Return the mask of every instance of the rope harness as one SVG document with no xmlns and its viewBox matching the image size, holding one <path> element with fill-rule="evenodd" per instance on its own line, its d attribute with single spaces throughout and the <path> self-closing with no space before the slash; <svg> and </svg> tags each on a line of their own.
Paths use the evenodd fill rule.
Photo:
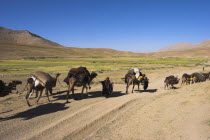
<svg viewBox="0 0 210 140">
<path fill-rule="evenodd" d="M 63 86 L 60 81 L 61 80 L 57 79 L 60 85 L 64 88 L 69 87 L 67 86 Z"/>
<path fill-rule="evenodd" d="M 21 92 L 18 93 L 21 94 L 22 94 L 25 90 L 28 84 L 27 82 L 24 88 Z"/>
</svg>

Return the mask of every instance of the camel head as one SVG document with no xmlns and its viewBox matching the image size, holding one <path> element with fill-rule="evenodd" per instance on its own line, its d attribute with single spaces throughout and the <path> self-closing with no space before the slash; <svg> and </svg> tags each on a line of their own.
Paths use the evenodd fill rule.
<svg viewBox="0 0 210 140">
<path fill-rule="evenodd" d="M 97 73 L 93 71 L 92 73 L 91 71 L 90 78 L 92 79 L 96 78 L 97 74 Z"/>
<path fill-rule="evenodd" d="M 56 78 L 60 76 L 61 73 L 56 73 L 55 76 Z"/>
</svg>

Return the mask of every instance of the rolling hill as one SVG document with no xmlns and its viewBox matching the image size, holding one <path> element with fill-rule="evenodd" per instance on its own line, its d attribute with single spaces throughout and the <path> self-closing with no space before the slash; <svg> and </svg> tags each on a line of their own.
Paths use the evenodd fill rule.
<svg viewBox="0 0 210 140">
<path fill-rule="evenodd" d="M 0 27 L 0 41 L 9 42 L 20 44 L 31 45 L 36 45 L 51 46 L 56 46 L 54 47 L 62 46 L 60 44 L 53 42 L 49 40 L 43 38 L 26 30 L 14 30 L 3 28 L 5 27 Z"/>
<path fill-rule="evenodd" d="M 186 43 L 180 43 L 183 45 L 175 45 L 161 49 L 161 50 L 165 50 L 166 51 L 161 51 L 153 53 L 151 53 L 151 56 L 158 57 L 200 57 L 209 58 L 210 56 L 210 40 L 205 40 L 207 41 L 204 41 L 200 43 L 196 44 Z M 173 47 L 178 48 L 180 49 L 173 49 Z"/>
<path fill-rule="evenodd" d="M 197 46 L 195 45 L 197 44 L 189 43 L 181 42 L 175 45 L 165 47 L 160 49 L 159 52 L 176 51 L 181 51 L 191 49 Z"/>
<path fill-rule="evenodd" d="M 197 44 L 187 43 L 182 42 L 176 45 L 169 46 L 161 49 L 157 52 L 153 53 L 136 53 L 104 48 L 84 48 L 66 47 L 59 44 L 43 38 L 37 35 L 25 30 L 18 31 L 4 28 L 0 26 L 0 60 L 9 59 L 33 59 L 39 57 L 118 57 L 125 56 L 125 57 L 129 56 L 140 57 L 138 56 L 145 57 L 210 57 L 210 39 Z"/>
<path fill-rule="evenodd" d="M 109 57 L 130 56 L 141 56 L 144 54 L 121 51 L 118 51 L 113 49 L 99 48 L 84 48 L 66 47 L 59 45 L 59 44 L 43 38 L 26 30 L 20 31 L 8 29 L 1 27 L 0 30 L 0 58 L 1 60 L 6 59 L 31 59 L 37 57 Z"/>
</svg>

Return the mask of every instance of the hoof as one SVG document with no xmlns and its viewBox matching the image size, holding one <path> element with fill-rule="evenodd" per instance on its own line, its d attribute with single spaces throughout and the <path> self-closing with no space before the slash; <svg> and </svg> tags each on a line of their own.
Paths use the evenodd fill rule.
<svg viewBox="0 0 210 140">
<path fill-rule="evenodd" d="M 32 106 L 28 103 L 26 104 L 30 107 Z"/>
</svg>

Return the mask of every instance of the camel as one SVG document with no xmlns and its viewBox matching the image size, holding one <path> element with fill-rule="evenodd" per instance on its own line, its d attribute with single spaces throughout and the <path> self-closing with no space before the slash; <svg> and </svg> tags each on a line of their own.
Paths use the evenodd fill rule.
<svg viewBox="0 0 210 140">
<path fill-rule="evenodd" d="M 166 77 L 164 81 L 164 89 L 169 88 L 169 84 L 173 90 L 175 87 L 174 88 L 174 84 L 178 84 L 180 79 L 172 75 L 167 77 Z"/>
<path fill-rule="evenodd" d="M 29 102 L 29 100 L 31 96 L 33 93 L 33 91 L 36 91 L 36 96 L 37 98 L 38 96 L 37 103 L 38 103 L 38 102 L 42 95 L 43 90 L 45 89 L 45 94 L 47 95 L 49 103 L 50 101 L 48 91 L 49 91 L 51 95 L 52 93 L 52 88 L 56 86 L 57 79 L 60 74 L 61 73 L 57 73 L 56 72 L 55 77 L 51 77 L 50 75 L 46 73 L 41 71 L 38 71 L 31 75 L 33 76 L 27 80 L 27 88 L 28 86 L 27 90 L 26 99 L 28 106 L 31 106 Z M 39 90 L 40 92 L 39 98 L 38 94 Z"/>
<path fill-rule="evenodd" d="M 192 74 L 191 73 L 191 77 L 194 79 L 192 79 L 192 83 L 202 82 L 206 81 L 205 75 L 204 77 L 201 73 L 196 72 Z"/>
<path fill-rule="evenodd" d="M 128 94 L 128 89 L 130 85 L 133 85 L 132 92 L 132 94 L 135 86 L 136 84 L 138 87 L 138 91 L 140 92 L 139 88 L 140 84 L 144 85 L 144 90 L 146 90 L 148 86 L 148 83 L 149 79 L 144 75 L 146 74 L 142 74 L 139 70 L 138 68 L 133 68 L 129 70 L 123 79 L 125 79 L 125 83 L 127 84 L 126 89 L 126 94 Z"/>
<path fill-rule="evenodd" d="M 18 93 L 17 89 L 16 89 L 17 85 L 22 84 L 22 81 L 18 80 L 13 80 L 8 83 L 8 85 L 5 84 L 7 83 L 4 83 L 1 79 L 0 81 L 0 97 L 3 97 L 9 94 L 10 93 L 12 93 L 12 90 L 16 90 L 16 94 L 17 93 Z"/>
<path fill-rule="evenodd" d="M 132 92 L 132 94 L 135 86 L 136 84 L 138 87 L 138 91 L 140 92 L 139 86 L 141 85 L 139 84 L 143 84 L 144 86 L 144 90 L 146 90 L 148 86 L 148 79 L 143 73 L 143 76 L 139 76 L 138 80 L 135 75 L 132 75 L 125 77 L 125 83 L 127 84 L 126 87 L 126 94 L 128 94 L 128 90 L 130 85 L 133 85 Z"/>
<path fill-rule="evenodd" d="M 87 83 L 89 86 L 89 90 L 90 88 L 90 83 L 97 75 L 97 73 L 93 72 L 92 71 L 90 75 L 89 72 L 85 67 L 79 67 L 78 69 L 74 68 L 70 70 L 67 76 L 64 80 L 64 82 L 66 82 L 68 86 L 67 99 L 67 101 L 65 102 L 69 103 L 68 98 L 71 91 L 72 91 L 73 98 L 74 96 L 75 98 L 74 89 L 75 85 L 77 87 L 82 87 L 82 97 L 83 95 L 84 90 L 86 87 L 86 94 L 88 93 L 87 90 Z"/>
<path fill-rule="evenodd" d="M 186 84 L 190 84 L 192 78 L 191 77 L 191 76 L 185 73 L 182 75 L 182 79 L 181 86 L 185 84 L 188 85 Z"/>
</svg>

